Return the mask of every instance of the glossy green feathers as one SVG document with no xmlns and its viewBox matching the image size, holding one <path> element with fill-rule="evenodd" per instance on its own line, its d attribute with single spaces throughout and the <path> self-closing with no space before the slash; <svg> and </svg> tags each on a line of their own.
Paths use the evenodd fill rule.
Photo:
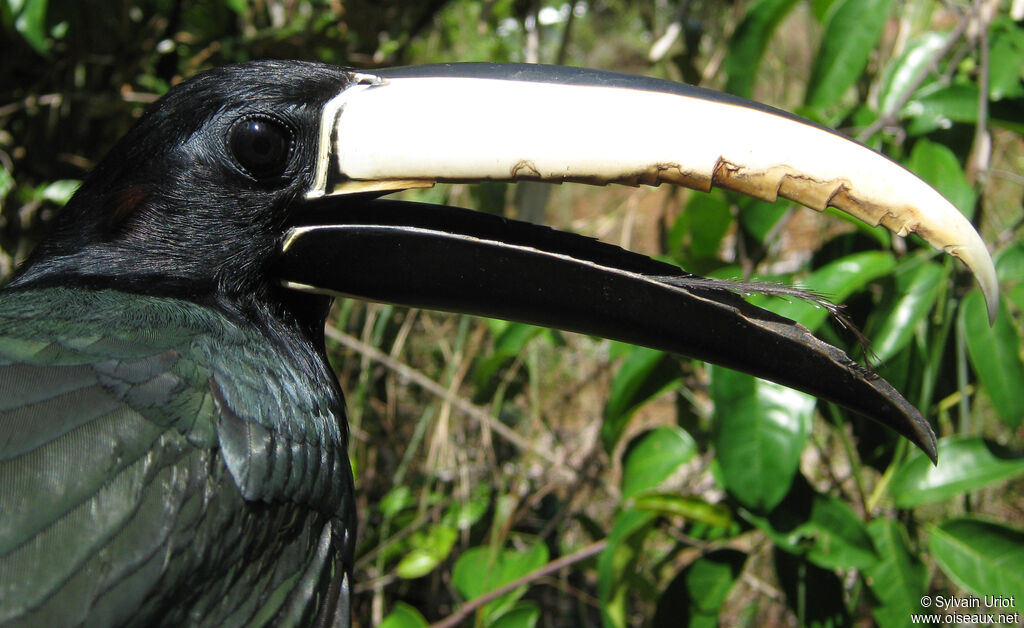
<svg viewBox="0 0 1024 628">
<path fill-rule="evenodd" d="M 318 599 L 315 591 L 325 578 L 342 586 L 341 560 L 350 550 L 344 529 L 351 512 L 351 477 L 346 458 L 340 397 L 331 383 L 312 390 L 302 375 L 320 361 L 314 356 L 293 356 L 274 345 L 274 329 L 260 331 L 237 323 L 229 315 L 188 302 L 112 292 L 54 288 L 0 293 L 0 486 L 0 624 L 45 625 L 305 624 L 334 600 Z"/>
</svg>

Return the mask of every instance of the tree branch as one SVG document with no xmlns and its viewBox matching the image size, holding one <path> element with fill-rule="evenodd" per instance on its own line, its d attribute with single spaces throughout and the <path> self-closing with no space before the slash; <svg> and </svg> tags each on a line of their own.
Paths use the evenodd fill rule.
<svg viewBox="0 0 1024 628">
<path fill-rule="evenodd" d="M 512 444 L 525 451 L 531 451 L 548 462 L 559 467 L 568 468 L 562 459 L 541 446 L 527 440 L 492 415 L 455 394 L 417 370 L 395 359 L 381 351 L 328 324 L 325 329 L 325 336 L 361 354 L 369 359 L 380 363 L 434 395 L 444 400 L 495 432 Z"/>
<path fill-rule="evenodd" d="M 497 589 L 473 599 L 462 605 L 458 610 L 442 620 L 431 625 L 430 628 L 453 628 L 482 606 L 522 586 L 529 584 L 563 568 L 587 559 L 603 551 L 607 544 L 607 539 L 592 544 L 574 553 L 551 562 L 525 575 L 520 578 Z"/>
<path fill-rule="evenodd" d="M 919 68 L 889 111 L 882 112 L 878 119 L 859 133 L 856 137 L 857 141 L 865 142 L 880 130 L 897 122 L 899 114 L 929 75 L 936 69 L 939 63 L 953 48 L 963 35 L 971 21 L 970 17 L 965 15 L 950 34 L 948 39 L 943 47 L 933 53 L 930 59 Z"/>
</svg>

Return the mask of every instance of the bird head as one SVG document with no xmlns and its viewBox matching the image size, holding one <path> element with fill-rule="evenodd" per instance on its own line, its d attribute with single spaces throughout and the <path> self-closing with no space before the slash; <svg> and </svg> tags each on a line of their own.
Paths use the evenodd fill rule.
<svg viewBox="0 0 1024 628">
<path fill-rule="evenodd" d="M 15 283 L 77 280 L 91 285 L 201 297 L 266 294 L 275 283 L 266 271 L 287 225 L 312 184 L 323 105 L 350 83 L 350 72 L 320 63 L 270 62 L 225 66 L 184 81 L 153 105 L 98 165 L 56 220 L 50 236 L 43 241 L 21 272 Z"/>
</svg>

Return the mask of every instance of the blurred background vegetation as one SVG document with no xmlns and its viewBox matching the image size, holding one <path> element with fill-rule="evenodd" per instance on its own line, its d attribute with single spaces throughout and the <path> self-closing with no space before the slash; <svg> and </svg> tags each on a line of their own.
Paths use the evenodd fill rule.
<svg viewBox="0 0 1024 628">
<path fill-rule="evenodd" d="M 986 612 L 1024 612 L 1024 371 L 1020 338 L 1024 327 L 1024 81 L 1024 1 L 987 0 L 734 0 L 576 0 L 383 0 L 117 0 L 101 4 L 66 0 L 0 0 L 0 277 L 10 274 L 93 165 L 149 104 L 180 79 L 215 65 L 258 58 L 314 59 L 362 68 L 445 61 L 516 61 L 570 64 L 647 74 L 726 90 L 808 116 L 882 150 L 932 183 L 978 225 L 996 258 L 1004 295 L 995 327 L 988 327 L 981 297 L 959 264 L 910 239 L 782 203 L 768 204 L 717 191 L 706 195 L 665 188 L 597 188 L 532 184 L 437 187 L 409 198 L 467 206 L 585 233 L 716 276 L 769 278 L 802 283 L 846 304 L 849 315 L 872 340 L 875 364 L 931 421 L 940 437 L 938 468 L 900 440 L 839 408 L 752 378 L 660 352 L 517 324 L 347 301 L 337 305 L 328 328 L 328 348 L 349 401 L 360 514 L 355 615 L 359 626 L 514 626 L 909 625 L 923 595 L 1015 595 L 1016 606 Z M 822 338 L 855 351 L 852 338 L 811 307 L 779 301 L 762 303 L 812 327 Z M 700 120 L 635 120 L 636 134 Z"/>
</svg>

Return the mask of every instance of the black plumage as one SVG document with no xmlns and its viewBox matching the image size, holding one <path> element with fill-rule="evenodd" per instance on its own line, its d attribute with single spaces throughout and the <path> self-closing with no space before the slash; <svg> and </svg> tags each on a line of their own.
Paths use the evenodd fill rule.
<svg viewBox="0 0 1024 628">
<path fill-rule="evenodd" d="M 344 86 L 346 75 L 325 65 L 266 62 L 254 67 L 234 66 L 207 73 L 178 87 L 146 114 L 99 165 L 58 218 L 54 230 L 0 296 L 0 538 L 0 622 L 15 625 L 311 625 L 315 619 L 330 623 L 341 597 L 344 619 L 354 520 L 342 396 L 324 355 L 322 327 L 329 299 L 283 291 L 264 270 L 277 248 L 289 207 L 308 180 L 321 102 Z M 248 121 L 274 125 L 268 135 L 285 143 L 263 147 Z"/>
</svg>

